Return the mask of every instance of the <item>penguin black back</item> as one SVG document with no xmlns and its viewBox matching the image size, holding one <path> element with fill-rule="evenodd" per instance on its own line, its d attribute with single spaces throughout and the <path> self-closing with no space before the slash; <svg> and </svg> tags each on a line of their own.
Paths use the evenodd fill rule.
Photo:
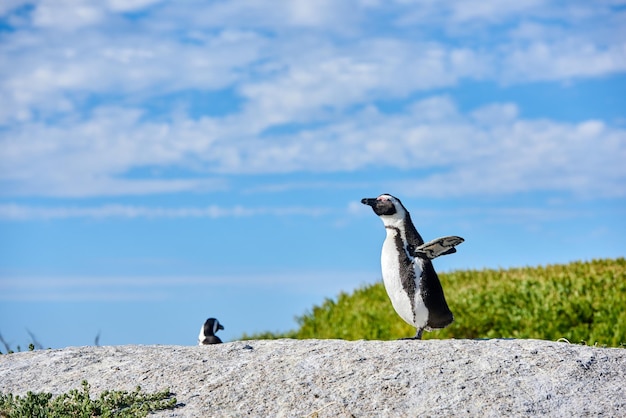
<svg viewBox="0 0 626 418">
<path fill-rule="evenodd" d="M 417 255 L 422 261 L 423 267 L 420 284 L 420 291 L 425 305 L 428 310 L 428 321 L 426 326 L 430 328 L 443 328 L 453 322 L 454 318 L 447 304 L 441 283 L 430 259 Z M 410 253 L 415 254 L 416 248 L 424 244 L 424 240 L 415 228 L 409 212 L 404 206 L 398 198 L 394 198 L 405 209 L 405 231 Z"/>
<path fill-rule="evenodd" d="M 443 328 L 452 323 L 454 319 L 453 315 L 447 304 L 444 294 L 443 289 L 437 274 L 432 264 L 431 260 L 427 259 L 423 261 L 423 269 L 422 280 L 420 283 L 420 289 L 424 303 L 428 311 L 428 318 L 427 327 L 434 329 Z"/>
<path fill-rule="evenodd" d="M 219 330 L 223 330 L 224 328 L 222 324 L 215 318 L 208 318 L 205 322 L 201 328 L 198 339 L 199 346 L 200 345 L 218 344 L 222 343 L 222 340 L 214 334 Z"/>
</svg>

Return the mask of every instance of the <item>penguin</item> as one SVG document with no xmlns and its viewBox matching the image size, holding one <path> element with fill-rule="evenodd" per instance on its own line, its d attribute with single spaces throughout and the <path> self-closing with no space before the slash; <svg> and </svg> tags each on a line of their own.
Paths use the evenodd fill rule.
<svg viewBox="0 0 626 418">
<path fill-rule="evenodd" d="M 442 237 L 426 243 L 417 231 L 407 210 L 398 198 L 388 194 L 383 194 L 375 198 L 363 198 L 360 203 L 370 206 L 383 222 L 387 233 L 381 252 L 381 266 L 384 285 L 395 311 L 404 321 L 416 328 L 415 336 L 407 339 L 421 339 L 423 331 L 444 328 L 453 322 L 454 318 L 447 304 L 442 287 L 431 260 L 437 257 L 456 252 L 455 246 L 463 242 L 463 238 L 455 236 Z"/>
<path fill-rule="evenodd" d="M 216 318 L 208 318 L 205 322 L 200 331 L 198 338 L 198 345 L 218 344 L 222 343 L 222 340 L 214 334 L 219 330 L 224 330 L 224 327 L 219 322 Z"/>
</svg>

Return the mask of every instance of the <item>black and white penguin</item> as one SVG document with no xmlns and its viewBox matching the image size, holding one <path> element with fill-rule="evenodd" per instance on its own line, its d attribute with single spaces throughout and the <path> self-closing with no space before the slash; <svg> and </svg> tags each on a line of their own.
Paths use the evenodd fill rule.
<svg viewBox="0 0 626 418">
<path fill-rule="evenodd" d="M 224 328 L 219 322 L 216 318 L 208 318 L 205 322 L 201 329 L 198 337 L 198 341 L 199 345 L 218 344 L 222 343 L 221 339 L 214 334 L 219 330 L 224 330 Z"/>
<path fill-rule="evenodd" d="M 453 322 L 453 315 L 446 302 L 442 287 L 431 260 L 439 256 L 456 252 L 455 246 L 463 242 L 463 238 L 454 236 L 444 237 L 425 243 L 413 224 L 409 213 L 398 198 L 387 194 L 383 194 L 375 198 L 365 198 L 360 201 L 364 204 L 370 206 L 383 222 L 386 230 L 386 238 L 383 244 L 381 259 L 383 282 L 394 309 L 403 320 L 417 329 L 414 339 L 421 339 L 423 330 L 444 328 Z"/>
</svg>

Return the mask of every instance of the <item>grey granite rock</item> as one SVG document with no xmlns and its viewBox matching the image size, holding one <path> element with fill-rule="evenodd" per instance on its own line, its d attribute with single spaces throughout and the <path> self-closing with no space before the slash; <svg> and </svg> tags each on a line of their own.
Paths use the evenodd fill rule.
<svg viewBox="0 0 626 418">
<path fill-rule="evenodd" d="M 82 380 L 88 380 L 95 395 L 104 389 L 131 390 L 140 385 L 147 393 L 170 388 L 183 406 L 174 410 L 157 412 L 154 416 L 260 416 L 372 417 L 437 416 L 534 416 L 547 415 L 555 417 L 588 416 L 626 416 L 626 349 L 601 348 L 535 340 L 445 340 L 399 341 L 285 340 L 235 342 L 206 346 L 128 346 L 78 347 L 0 355 L 0 391 L 24 395 L 27 391 L 61 393 L 80 386 Z"/>
</svg>

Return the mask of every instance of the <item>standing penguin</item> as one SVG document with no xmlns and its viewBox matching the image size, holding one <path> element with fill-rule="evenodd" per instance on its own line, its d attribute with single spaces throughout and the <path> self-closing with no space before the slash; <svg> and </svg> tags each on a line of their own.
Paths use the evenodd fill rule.
<svg viewBox="0 0 626 418">
<path fill-rule="evenodd" d="M 222 343 L 221 339 L 214 334 L 219 330 L 224 330 L 224 328 L 219 322 L 216 318 L 208 318 L 205 322 L 201 329 L 198 337 L 198 341 L 199 345 L 218 344 Z"/>
<path fill-rule="evenodd" d="M 413 339 L 421 339 L 423 330 L 430 330 L 438 328 L 444 328 L 453 322 L 453 315 L 446 302 L 441 284 L 432 264 L 431 260 L 439 256 L 456 252 L 455 246 L 463 242 L 463 238 L 454 236 L 444 237 L 425 243 L 413 224 L 409 213 L 398 198 L 387 194 L 383 194 L 375 198 L 365 198 L 360 201 L 364 204 L 370 206 L 383 222 L 386 230 L 386 238 L 383 244 L 381 259 L 383 282 L 394 309 L 403 320 L 418 329 Z"/>
</svg>

